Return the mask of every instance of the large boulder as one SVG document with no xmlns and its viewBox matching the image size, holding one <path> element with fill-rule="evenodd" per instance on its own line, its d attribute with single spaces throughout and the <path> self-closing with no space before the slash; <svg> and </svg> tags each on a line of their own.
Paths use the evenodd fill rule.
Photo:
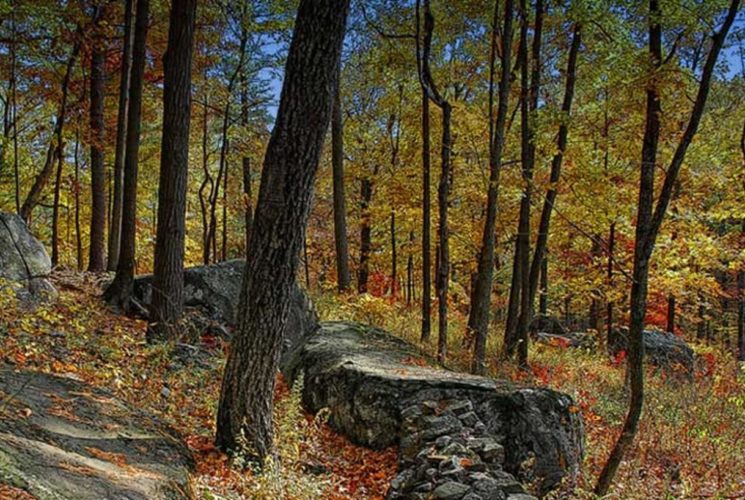
<svg viewBox="0 0 745 500">
<path fill-rule="evenodd" d="M 312 411 L 329 408 L 331 425 L 357 443 L 379 449 L 398 443 L 400 472 L 389 491 L 390 498 L 430 498 L 460 498 L 472 493 L 480 498 L 502 498 L 523 493 L 514 476 L 537 485 L 540 493 L 556 486 L 565 477 L 573 478 L 579 470 L 583 453 L 583 426 L 577 408 L 569 396 L 551 390 L 519 385 L 430 366 L 415 347 L 379 329 L 348 322 L 327 322 L 297 345 L 281 366 L 289 381 L 304 377 L 303 402 Z"/>
<path fill-rule="evenodd" d="M 31 233 L 25 223 L 18 215 L 0 212 L 0 278 L 9 281 L 21 299 L 43 299 L 56 297 L 56 290 L 47 279 L 52 269 L 52 263 L 44 247 Z"/>
<path fill-rule="evenodd" d="M 117 400 L 108 393 L 71 379 L 30 372 L 17 372 L 2 368 L 0 375 L 0 484 L 23 490 L 41 500 L 58 499 L 97 500 L 101 499 L 156 500 L 191 498 L 190 473 L 194 463 L 188 449 L 179 439 L 175 432 L 154 418 Z"/>
<path fill-rule="evenodd" d="M 694 369 L 694 353 L 692 348 L 681 338 L 672 333 L 658 330 L 643 330 L 643 340 L 646 360 L 655 366 L 671 371 L 681 373 L 687 376 L 692 376 Z M 611 349 L 616 352 L 627 349 L 629 334 L 627 326 L 615 329 L 615 344 Z"/>
<path fill-rule="evenodd" d="M 237 327 L 239 305 L 245 264 L 245 260 L 231 260 L 210 265 L 191 267 L 184 270 L 184 301 L 186 306 L 197 309 L 209 319 L 229 327 Z M 311 302 L 303 290 L 295 285 L 286 332 L 286 349 L 297 343 L 299 337 L 312 333 L 317 328 L 318 318 Z M 143 275 L 136 277 L 134 285 L 134 295 L 145 308 L 151 302 L 153 275 Z"/>
</svg>

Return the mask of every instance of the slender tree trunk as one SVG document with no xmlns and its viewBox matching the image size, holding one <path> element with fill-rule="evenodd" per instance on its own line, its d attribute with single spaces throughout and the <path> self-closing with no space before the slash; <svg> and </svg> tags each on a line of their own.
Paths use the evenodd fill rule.
<svg viewBox="0 0 745 500">
<path fill-rule="evenodd" d="M 668 167 L 660 193 L 654 206 L 654 182 L 658 141 L 659 137 L 661 108 L 656 72 L 662 64 L 662 32 L 660 23 L 663 18 L 658 0 L 649 0 L 649 51 L 655 73 L 647 86 L 646 124 L 643 145 L 634 257 L 634 266 L 631 296 L 628 350 L 628 369 L 631 393 L 628 412 L 620 435 L 598 479 L 594 492 L 598 496 L 606 495 L 626 450 L 633 442 L 641 415 L 644 398 L 644 371 L 643 366 L 644 346 L 642 340 L 646 307 L 649 263 L 658 233 L 671 199 L 678 175 L 688 148 L 696 133 L 705 108 L 715 66 L 728 32 L 733 24 L 740 5 L 740 0 L 732 0 L 726 18 L 719 31 L 713 36 L 711 48 L 707 57 L 689 121 Z"/>
<path fill-rule="evenodd" d="M 281 99 L 274 128 L 266 153 L 258 202 L 250 243 L 244 281 L 247 313 L 240 320 L 240 326 L 234 337 L 224 374 L 217 419 L 216 443 L 221 449 L 236 450 L 243 440 L 261 462 L 272 452 L 272 412 L 275 378 L 298 265 L 298 254 L 303 244 L 316 172 L 331 113 L 333 93 L 338 81 L 338 70 L 349 0 L 331 0 L 320 3 L 309 0 L 301 0 L 287 60 Z"/>
<path fill-rule="evenodd" d="M 414 245 L 415 235 L 413 231 L 411 231 L 409 237 L 409 248 L 407 262 L 407 306 L 411 306 L 413 299 L 414 275 L 414 263 L 413 252 L 412 250 Z"/>
<path fill-rule="evenodd" d="M 615 247 L 615 233 L 616 223 L 612 222 L 609 230 L 608 249 L 607 272 L 607 282 L 610 294 L 612 293 L 613 283 L 613 263 Z M 614 352 L 617 341 L 614 332 L 614 304 L 613 300 L 609 300 L 607 304 L 606 318 L 607 342 L 608 352 Z"/>
<path fill-rule="evenodd" d="M 548 254 L 544 252 L 541 266 L 540 281 L 539 306 L 539 314 L 545 317 L 548 315 Z"/>
<path fill-rule="evenodd" d="M 208 103 L 205 101 L 203 108 L 202 135 L 202 166 L 204 177 L 198 192 L 200 204 L 200 210 L 202 222 L 202 234 L 203 264 L 207 266 L 210 262 L 210 249 L 209 228 L 208 211 L 209 195 L 214 189 L 214 181 L 210 172 L 209 167 L 208 132 L 208 122 L 209 118 L 208 111 Z M 206 190 L 209 186 L 209 191 Z"/>
<path fill-rule="evenodd" d="M 505 328 L 502 357 L 507 358 L 512 358 L 516 352 L 517 346 L 517 325 L 519 312 L 521 289 L 520 285 L 521 279 L 520 253 L 522 248 L 515 239 L 515 250 L 512 268 L 512 275 L 507 310 L 507 317 L 505 323 Z"/>
<path fill-rule="evenodd" d="M 392 209 L 390 213 L 390 230 L 391 252 L 391 274 L 390 278 L 391 282 L 391 297 L 396 298 L 398 290 L 397 281 L 397 250 L 395 209 Z"/>
<path fill-rule="evenodd" d="M 79 148 L 80 144 L 79 133 L 79 127 L 76 131 L 76 139 L 74 151 L 74 190 L 75 212 L 74 218 L 75 222 L 76 254 L 77 271 L 83 271 L 83 261 L 82 236 L 80 216 L 80 185 L 79 172 L 80 168 L 79 155 Z"/>
<path fill-rule="evenodd" d="M 59 243 L 59 216 L 60 194 L 62 175 L 64 164 L 64 140 L 63 136 L 67 107 L 67 103 L 69 84 L 74 66 L 80 49 L 80 40 L 78 39 L 73 46 L 72 53 L 68 61 L 62 89 L 62 99 L 58 116 L 58 122 L 55 129 L 57 143 L 55 156 L 57 160 L 57 166 L 54 189 L 53 206 L 52 233 L 52 266 L 55 267 L 60 264 Z M 77 32 L 78 36 L 83 35 L 80 26 Z"/>
<path fill-rule="evenodd" d="M 592 291 L 589 314 L 589 327 L 597 332 L 600 332 L 600 326 L 601 304 L 599 299 L 594 288 Z M 600 245 L 600 234 L 595 234 L 592 240 L 592 245 L 590 253 L 591 259 L 591 267 L 594 269 L 598 267 L 598 260 L 602 254 L 602 249 Z"/>
<path fill-rule="evenodd" d="M 11 1 L 11 32 L 12 42 L 10 45 L 10 94 L 12 117 L 13 150 L 14 154 L 14 161 L 13 165 L 14 173 L 14 193 L 16 213 L 21 214 L 20 187 L 18 152 L 18 129 L 17 124 L 18 120 L 17 109 L 17 81 L 16 64 L 17 66 L 16 45 L 17 40 L 16 25 L 15 0 Z"/>
<path fill-rule="evenodd" d="M 550 186 L 546 193 L 541 214 L 536 245 L 530 270 L 530 287 L 531 293 L 530 300 L 531 308 L 534 304 L 540 266 L 547 248 L 551 215 L 557 198 L 557 185 L 560 179 L 564 153 L 567 149 L 569 126 L 568 121 L 571 115 L 571 111 L 576 79 L 577 60 L 581 43 L 581 27 L 578 23 L 574 25 L 572 39 L 568 57 L 564 95 L 562 106 L 563 119 L 560 125 L 557 140 L 557 151 L 552 160 L 549 182 Z"/>
<path fill-rule="evenodd" d="M 111 214 L 108 242 L 108 255 L 107 270 L 115 271 L 118 266 L 121 237 L 124 169 L 128 115 L 130 82 L 131 76 L 133 32 L 134 25 L 133 21 L 135 0 L 125 0 L 123 45 L 119 94 L 115 154 L 113 172 L 113 189 Z"/>
<path fill-rule="evenodd" d="M 369 268 L 369 259 L 371 254 L 372 248 L 371 234 L 372 230 L 371 225 L 370 206 L 373 193 L 373 183 L 372 178 L 366 176 L 361 179 L 360 192 L 360 251 L 357 288 L 360 294 L 368 292 Z M 377 176 L 378 168 L 376 165 L 372 177 Z"/>
<path fill-rule="evenodd" d="M 447 304 L 449 281 L 449 243 L 448 208 L 451 178 L 450 157 L 452 146 L 452 141 L 450 129 L 451 115 L 451 105 L 438 91 L 432 76 L 429 64 L 432 40 L 435 24 L 429 0 L 424 0 L 424 29 L 420 54 L 420 0 L 416 1 L 416 26 L 417 58 L 420 82 L 426 97 L 434 102 L 442 111 L 441 169 L 438 190 L 438 233 L 436 271 L 436 291 L 438 298 L 438 361 L 443 363 L 447 355 Z M 429 145 L 427 140 L 427 157 Z"/>
<path fill-rule="evenodd" d="M 336 90 L 333 104 L 331 124 L 332 132 L 332 163 L 334 223 L 337 281 L 338 290 L 342 292 L 348 289 L 351 281 L 349 268 L 348 243 L 346 216 L 346 209 L 343 159 L 344 154 L 343 143 L 343 123 L 340 85 Z"/>
<path fill-rule="evenodd" d="M 32 211 L 38 204 L 42 197 L 43 191 L 47 184 L 53 172 L 55 160 L 61 155 L 62 145 L 61 141 L 67 109 L 67 101 L 70 81 L 72 76 L 72 71 L 77 59 L 80 48 L 80 39 L 75 41 L 66 65 L 65 73 L 61 87 L 62 93 L 60 105 L 56 119 L 54 133 L 56 144 L 52 141 L 49 146 L 45 163 L 41 171 L 37 176 L 20 210 L 21 217 L 29 224 L 31 220 Z M 53 250 L 55 244 L 56 234 L 53 237 Z M 78 28 L 78 36 L 81 34 Z"/>
<path fill-rule="evenodd" d="M 183 280 L 186 202 L 188 173 L 190 117 L 191 113 L 191 69 L 197 0 L 181 0 L 173 3 L 171 7 L 167 50 L 164 57 L 164 101 L 160 175 L 158 197 L 158 218 L 154 265 L 153 292 L 150 313 L 149 341 L 178 337 L 178 326 L 183 306 Z"/>
<path fill-rule="evenodd" d="M 93 43 L 90 66 L 90 97 L 91 157 L 91 212 L 89 262 L 88 270 L 92 272 L 99 272 L 105 270 L 106 193 L 105 195 L 106 173 L 104 162 L 104 131 L 105 53 L 104 36 L 96 36 Z M 97 29 L 98 21 L 102 14 L 98 7 L 94 16 L 94 29 Z"/>
<path fill-rule="evenodd" d="M 229 176 L 229 162 L 226 157 L 224 178 L 223 179 L 222 211 L 222 230 L 221 253 L 221 260 L 226 262 L 228 251 L 228 232 L 227 228 L 228 212 L 228 198 Z"/>
<path fill-rule="evenodd" d="M 149 15 L 149 0 L 138 0 L 137 5 L 129 102 L 124 170 L 121 241 L 118 266 L 114 280 L 106 291 L 105 296 L 107 301 L 125 311 L 129 311 L 134 279 L 136 247 L 138 159 L 140 140 L 142 95 L 146 57 L 146 43 Z"/>
<path fill-rule="evenodd" d="M 422 282 L 422 317 L 421 342 L 428 342 L 431 334 L 431 205 L 430 173 L 431 169 L 430 150 L 430 123 L 429 98 L 423 89 L 422 98 L 422 193 Z"/>
<path fill-rule="evenodd" d="M 487 195 L 486 218 L 483 233 L 481 250 L 479 254 L 478 269 L 473 289 L 469 319 L 469 331 L 475 338 L 472 371 L 478 374 L 484 374 L 485 352 L 489 322 L 494 265 L 494 260 L 496 236 L 495 232 L 498 207 L 498 197 L 503 147 L 505 143 L 505 130 L 511 84 L 512 29 L 514 5 L 513 0 L 507 0 L 505 4 L 504 21 L 502 32 L 502 54 L 496 120 L 494 116 L 494 82 L 497 47 L 499 1 L 495 1 L 491 42 L 489 96 L 489 160 L 490 174 Z"/>
<path fill-rule="evenodd" d="M 673 333 L 675 332 L 675 316 L 676 300 L 674 295 L 669 295 L 668 298 L 667 321 L 667 331 Z"/>
</svg>

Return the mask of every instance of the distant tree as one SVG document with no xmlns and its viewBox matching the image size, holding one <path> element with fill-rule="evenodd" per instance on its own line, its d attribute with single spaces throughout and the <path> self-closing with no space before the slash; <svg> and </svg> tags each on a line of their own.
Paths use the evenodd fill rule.
<svg viewBox="0 0 745 500">
<path fill-rule="evenodd" d="M 272 452 L 272 422 L 273 395 L 278 362 L 298 266 L 299 253 L 303 245 L 315 178 L 325 135 L 327 131 L 339 75 L 339 62 L 350 0 L 330 0 L 323 2 L 300 0 L 294 31 L 288 54 L 280 102 L 275 123 L 266 153 L 258 202 L 252 227 L 244 280 L 244 306 L 241 312 L 240 325 L 233 339 L 223 379 L 217 418 L 216 445 L 225 450 L 236 450 L 242 438 L 261 462 Z"/>
<path fill-rule="evenodd" d="M 350 278 L 348 248 L 348 240 L 346 218 L 346 207 L 344 177 L 344 163 L 343 124 L 341 97 L 341 85 L 338 85 L 334 96 L 331 122 L 332 134 L 332 158 L 333 180 L 334 226 L 336 257 L 337 283 L 339 291 L 346 291 L 350 285 Z"/>
</svg>

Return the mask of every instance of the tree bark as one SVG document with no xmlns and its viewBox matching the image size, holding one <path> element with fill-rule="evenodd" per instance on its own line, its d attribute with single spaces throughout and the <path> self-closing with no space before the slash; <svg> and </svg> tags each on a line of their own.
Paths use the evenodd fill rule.
<svg viewBox="0 0 745 500">
<path fill-rule="evenodd" d="M 335 92 L 332 113 L 331 125 L 332 131 L 332 167 L 333 189 L 334 224 L 336 259 L 337 283 L 338 290 L 342 292 L 348 289 L 351 281 L 349 267 L 348 244 L 346 217 L 346 209 L 343 156 L 343 123 L 341 99 L 341 90 L 339 85 Z"/>
<path fill-rule="evenodd" d="M 667 326 L 666 331 L 673 333 L 675 332 L 675 316 L 676 300 L 674 295 L 669 295 L 668 298 L 667 321 Z"/>
<path fill-rule="evenodd" d="M 91 211 L 89 261 L 88 270 L 92 272 L 102 272 L 105 268 L 105 237 L 106 215 L 106 197 L 105 193 L 106 177 L 104 162 L 104 135 L 105 49 L 105 42 L 104 37 L 98 34 L 94 37 L 91 55 L 90 68 L 90 116 L 91 138 L 90 152 L 91 158 Z M 96 11 L 94 15 L 94 29 L 98 29 L 99 20 L 103 14 L 100 7 L 96 7 Z"/>
<path fill-rule="evenodd" d="M 612 293 L 613 281 L 613 263 L 615 248 L 615 233 L 616 223 L 614 222 L 610 224 L 608 243 L 607 277 L 607 284 L 609 289 L 609 293 Z M 614 332 L 614 304 L 613 300 L 608 300 L 606 314 L 606 326 L 607 344 L 608 352 L 614 352 L 617 341 Z"/>
<path fill-rule="evenodd" d="M 129 102 L 124 170 L 121 241 L 118 266 L 114 280 L 105 292 L 105 299 L 111 304 L 125 311 L 129 311 L 132 293 L 134 274 L 136 246 L 138 159 L 140 139 L 142 95 L 146 57 L 146 42 L 149 14 L 149 0 L 138 0 L 137 4 L 131 76 L 129 95 Z"/>
<path fill-rule="evenodd" d="M 76 139 L 74 151 L 74 188 L 75 210 L 74 218 L 75 222 L 76 256 L 77 270 L 82 272 L 84 263 L 83 262 L 82 237 L 80 214 L 80 186 L 79 173 L 80 169 L 79 154 L 80 139 L 79 138 L 79 127 L 76 131 Z"/>
<path fill-rule="evenodd" d="M 150 327 L 148 331 L 148 341 L 177 338 L 178 332 L 177 328 L 183 309 L 183 280 L 186 204 L 188 172 L 190 119 L 191 111 L 191 69 L 197 0 L 182 0 L 173 3 L 171 7 L 167 50 L 164 57 L 163 127 L 162 131 L 157 233 L 154 260 L 154 273 L 152 299 L 150 309 Z"/>
<path fill-rule="evenodd" d="M 123 48 L 122 54 L 117 123 L 115 154 L 113 170 L 113 190 L 108 241 L 108 253 L 107 270 L 115 271 L 118 266 L 121 237 L 124 169 L 129 100 L 129 92 L 131 75 L 133 32 L 133 21 L 135 0 L 125 0 Z"/>
<path fill-rule="evenodd" d="M 239 328 L 234 337 L 224 374 L 217 419 L 216 445 L 222 449 L 235 451 L 243 439 L 261 462 L 272 452 L 272 412 L 275 378 L 298 265 L 298 254 L 303 244 L 312 195 L 312 190 L 324 139 L 330 119 L 334 90 L 338 84 L 339 61 L 350 0 L 329 0 L 325 2 L 301 0 L 287 60 L 282 92 L 275 125 L 266 153 L 258 202 L 250 242 L 244 282 L 247 313 L 241 316 Z"/>
<path fill-rule="evenodd" d="M 661 191 L 654 206 L 654 182 L 658 141 L 659 136 L 661 107 L 655 74 L 647 85 L 647 98 L 646 121 L 642 155 L 637 223 L 635 238 L 633 282 L 631 292 L 630 317 L 628 349 L 628 369 L 631 393 L 628 412 L 622 430 L 598 479 L 594 492 L 598 496 L 606 495 L 626 450 L 634 440 L 641 415 L 644 398 L 644 369 L 643 365 L 644 347 L 642 339 L 646 306 L 649 264 L 658 232 L 670 202 L 679 171 L 688 148 L 696 133 L 705 108 L 716 63 L 727 35 L 739 9 L 740 0 L 731 0 L 725 21 L 719 31 L 713 36 L 711 48 L 707 57 L 689 121 L 667 169 Z M 657 72 L 662 64 L 662 36 L 660 22 L 662 18 L 659 0 L 649 0 L 649 47 L 653 68 Z"/>
</svg>

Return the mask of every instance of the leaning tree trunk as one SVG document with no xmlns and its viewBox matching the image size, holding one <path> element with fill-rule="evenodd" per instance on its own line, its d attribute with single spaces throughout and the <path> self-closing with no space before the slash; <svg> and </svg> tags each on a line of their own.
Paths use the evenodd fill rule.
<svg viewBox="0 0 745 500">
<path fill-rule="evenodd" d="M 91 70 L 90 81 L 91 171 L 91 213 L 89 259 L 88 271 L 99 272 L 104 270 L 105 266 L 106 197 L 105 193 L 106 175 L 104 163 L 104 129 L 105 53 L 104 38 L 97 35 L 93 42 L 90 66 Z M 101 13 L 96 11 L 96 25 Z"/>
<path fill-rule="evenodd" d="M 20 216 L 29 224 L 31 220 L 32 212 L 41 200 L 43 192 L 53 172 L 55 160 L 60 153 L 61 147 L 60 139 L 62 135 L 67 107 L 67 100 L 71 77 L 73 68 L 76 62 L 80 47 L 80 40 L 76 40 L 74 44 L 70 55 L 67 62 L 65 73 L 61 86 L 62 94 L 60 105 L 55 122 L 54 136 L 57 142 L 51 141 L 47 153 L 45 163 L 41 171 L 37 176 L 19 212 Z M 80 29 L 77 34 L 80 35 Z"/>
<path fill-rule="evenodd" d="M 129 92 L 131 75 L 133 30 L 133 20 L 135 0 L 125 0 L 125 8 L 123 46 L 120 81 L 115 154 L 113 170 L 113 186 L 112 203 L 108 241 L 108 255 L 107 270 L 115 271 L 118 266 L 121 237 L 124 167 L 129 100 Z"/>
<path fill-rule="evenodd" d="M 474 354 L 471 370 L 475 373 L 484 374 L 485 353 L 490 311 L 496 237 L 495 232 L 498 204 L 498 195 L 503 148 L 505 143 L 505 130 L 511 81 L 512 28 L 514 5 L 513 0 L 507 0 L 505 4 L 504 21 L 502 32 L 502 53 L 496 120 L 494 118 L 494 78 L 497 47 L 499 1 L 495 2 L 491 44 L 490 65 L 489 106 L 489 162 L 490 172 L 487 196 L 486 216 L 475 284 L 473 288 L 468 328 L 475 337 Z"/>
<path fill-rule="evenodd" d="M 183 277 L 188 166 L 191 101 L 191 69 L 197 0 L 181 0 L 172 4 L 168 39 L 168 47 L 164 57 L 164 102 L 159 189 L 157 233 L 155 251 L 153 288 L 148 335 L 149 341 L 167 338 L 175 339 L 177 335 L 177 324 L 181 316 L 183 304 Z"/>
<path fill-rule="evenodd" d="M 122 228 L 119 262 L 114 280 L 105 292 L 106 301 L 126 311 L 130 309 L 134 275 L 136 239 L 138 159 L 140 140 L 142 93 L 144 77 L 149 10 L 149 0 L 138 0 L 137 5 L 129 102 L 124 172 Z"/>
<path fill-rule="evenodd" d="M 549 178 L 550 186 L 546 193 L 540 219 L 536 245 L 530 269 L 530 303 L 532 308 L 535 302 L 535 298 L 541 264 L 543 262 L 547 247 L 551 215 L 557 198 L 557 185 L 560 179 L 563 156 L 568 144 L 568 119 L 570 118 L 576 78 L 576 71 L 578 55 L 581 43 L 581 24 L 575 23 L 573 30 L 573 35 L 568 57 L 565 87 L 562 108 L 562 121 L 560 125 L 557 140 L 557 151 L 552 160 Z"/>
<path fill-rule="evenodd" d="M 643 363 L 644 347 L 642 339 L 646 306 L 649 265 L 656 239 L 672 196 L 678 175 L 688 148 L 696 133 L 705 108 L 716 63 L 727 35 L 739 9 L 740 0 L 731 0 L 727 16 L 719 31 L 713 36 L 711 48 L 706 60 L 689 121 L 667 169 L 656 205 L 654 203 L 654 186 L 657 150 L 660 127 L 660 96 L 654 76 L 647 86 L 646 95 L 647 99 L 645 132 L 643 143 L 634 260 L 633 280 L 631 294 L 628 352 L 628 369 L 631 391 L 628 412 L 620 434 L 598 479 L 594 492 L 598 496 L 605 496 L 627 449 L 633 442 L 641 415 L 644 398 L 644 370 Z M 654 72 L 657 73 L 662 64 L 662 31 L 660 23 L 663 18 L 659 0 L 649 0 L 649 49 Z"/>
<path fill-rule="evenodd" d="M 246 312 L 240 319 L 240 326 L 234 337 L 224 374 L 217 419 L 216 443 L 221 449 L 236 450 L 242 441 L 262 462 L 272 451 L 272 412 L 275 378 L 298 265 L 298 256 L 303 244 L 311 202 L 313 186 L 332 107 L 333 93 L 338 83 L 338 71 L 349 0 L 330 0 L 323 2 L 301 0 L 286 65 L 285 75 L 277 117 L 265 157 L 258 203 L 253 224 L 244 281 Z"/>
</svg>

